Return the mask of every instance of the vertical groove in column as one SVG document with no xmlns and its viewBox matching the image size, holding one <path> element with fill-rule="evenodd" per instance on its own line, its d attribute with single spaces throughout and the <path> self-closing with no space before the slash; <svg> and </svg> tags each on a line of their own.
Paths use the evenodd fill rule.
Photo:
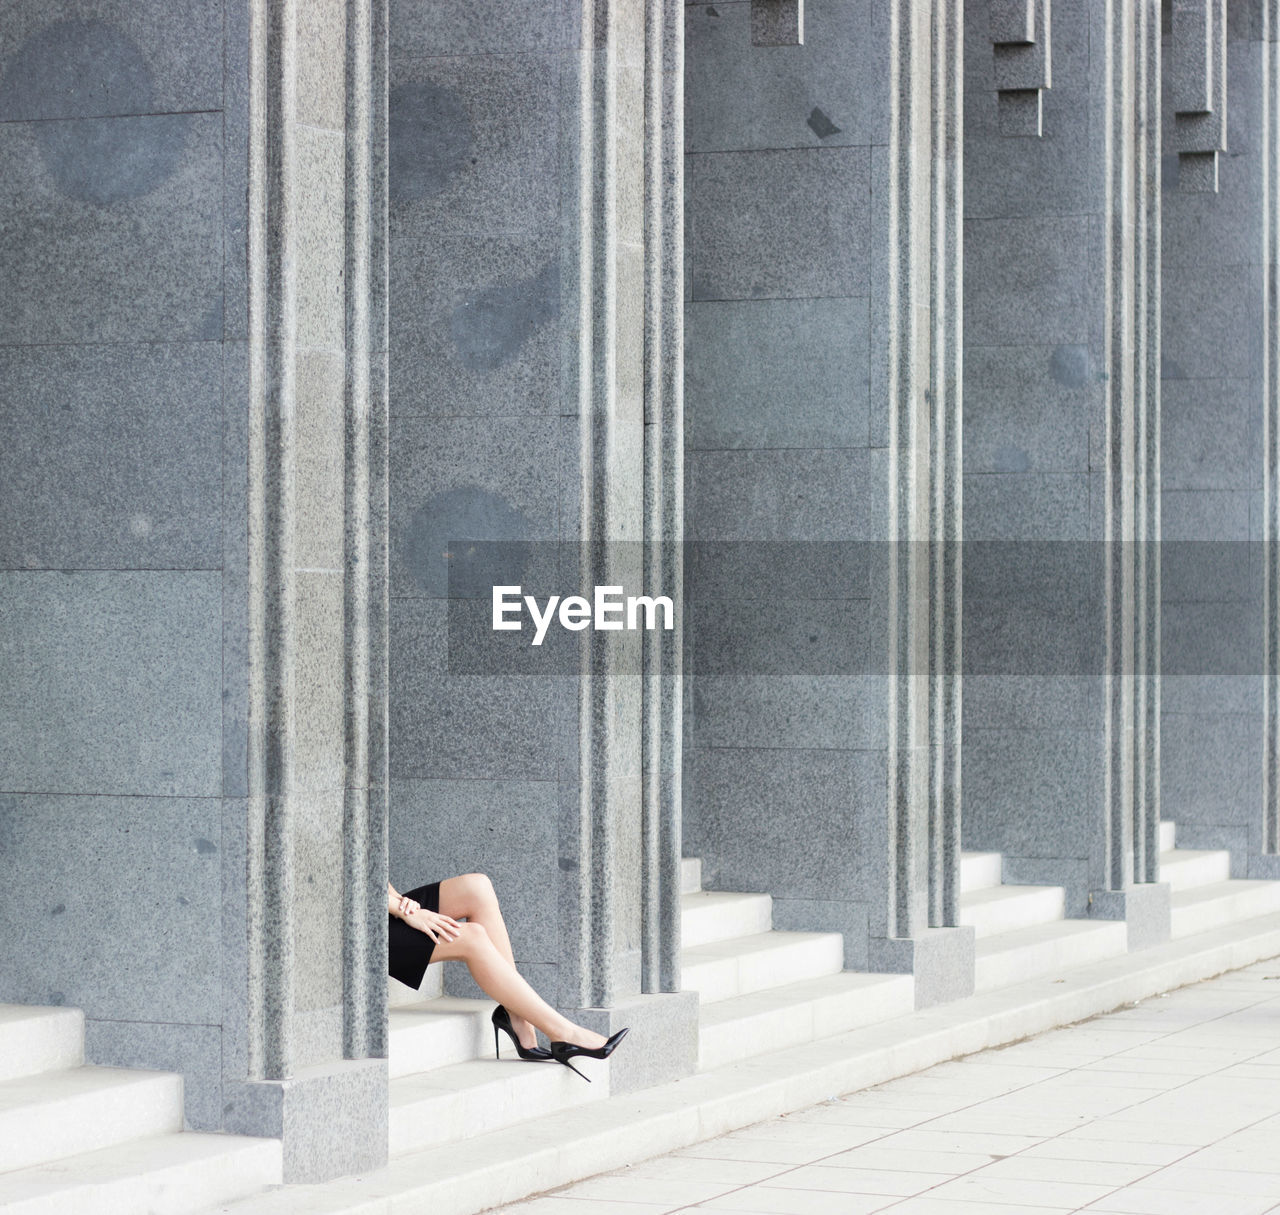
<svg viewBox="0 0 1280 1215">
<path fill-rule="evenodd" d="M 1129 812 L 1132 824 L 1133 862 L 1130 880 L 1140 880 L 1145 860 L 1143 810 L 1147 794 L 1145 759 L 1147 695 L 1146 672 L 1148 603 L 1146 597 L 1147 582 L 1146 523 L 1149 490 L 1145 473 L 1148 417 L 1145 314 L 1148 303 L 1145 280 L 1147 271 L 1146 150 L 1148 129 L 1147 64 L 1145 54 L 1147 0 L 1134 0 L 1133 22 L 1134 122 L 1132 136 L 1131 198 L 1133 231 L 1134 287 L 1131 299 L 1133 318 L 1134 390 L 1133 403 L 1133 494 L 1134 660 L 1133 721 L 1131 738 L 1132 804 Z"/>
<path fill-rule="evenodd" d="M 609 583 L 611 529 L 609 460 L 612 447 L 616 389 L 617 234 L 616 230 L 617 152 L 616 119 L 617 57 L 616 0 L 583 0 L 582 99 L 579 259 L 579 312 L 584 344 L 580 351 L 579 405 L 582 512 L 580 528 L 583 588 Z M 610 652 L 593 630 L 582 632 L 579 695 L 580 729 L 579 778 L 582 816 L 580 864 L 585 966 L 577 982 L 582 1007 L 603 1007 L 612 1003 L 615 987 L 613 957 L 615 906 L 612 876 L 615 857 L 609 726 L 611 706 Z"/>
<path fill-rule="evenodd" d="M 933 130 L 930 285 L 931 353 L 930 518 L 929 522 L 930 586 L 929 728 L 928 923 L 935 928 L 957 924 L 960 838 L 960 652 L 961 426 L 960 233 L 962 133 L 962 20 L 957 0 L 948 0 L 932 8 Z"/>
<path fill-rule="evenodd" d="M 370 336 L 369 297 L 371 202 L 370 191 L 371 61 L 369 0 L 346 0 L 345 251 L 344 518 L 344 753 L 345 769 L 343 823 L 343 1051 L 346 1058 L 364 1058 L 368 1052 L 372 988 L 377 986 L 370 918 L 371 889 L 368 882 L 369 696 L 371 651 L 369 641 L 369 560 L 370 494 L 369 457 Z"/>
<path fill-rule="evenodd" d="M 388 0 L 370 0 L 369 265 L 368 339 L 370 352 L 368 403 L 368 665 L 366 881 L 372 897 L 368 908 L 370 967 L 379 980 L 367 990 L 366 1054 L 384 1058 L 388 1052 L 386 980 L 386 920 L 381 899 L 388 879 L 389 770 L 388 733 L 389 586 L 388 581 L 389 508 L 388 489 L 388 193 L 389 31 Z"/>
<path fill-rule="evenodd" d="M 928 141 L 929 127 L 916 112 L 918 26 L 915 0 L 895 0 L 890 4 L 889 267 L 889 545 L 888 800 L 889 901 L 890 936 L 911 937 L 918 928 L 915 900 L 919 843 L 914 818 L 927 795 L 928 771 L 921 772 L 921 752 L 928 746 L 928 704 L 922 731 L 917 722 L 921 698 L 928 699 L 928 653 L 928 470 L 919 468 L 929 420 L 919 400 L 922 389 L 918 372 L 921 338 L 917 313 L 928 286 L 927 266 L 924 283 L 917 282 L 919 249 L 926 248 L 930 220 L 919 217 L 919 139 Z"/>
<path fill-rule="evenodd" d="M 1280 155 L 1273 143 L 1280 133 L 1280 60 L 1276 40 L 1280 33 L 1280 7 L 1275 0 L 1263 0 L 1263 136 L 1262 140 L 1265 292 L 1264 297 L 1265 332 L 1263 358 L 1264 498 L 1263 545 L 1264 581 L 1264 716 L 1265 726 L 1262 841 L 1264 854 L 1280 854 L 1280 560 L 1276 549 L 1280 538 L 1280 382 L 1280 318 L 1277 294 L 1277 262 L 1280 244 Z"/>
<path fill-rule="evenodd" d="M 682 690 L 681 686 L 683 487 L 682 332 L 683 269 L 682 232 L 683 161 L 682 88 L 683 7 L 678 0 L 647 0 L 645 84 L 645 448 L 645 594 L 669 596 L 675 606 L 675 631 L 647 631 L 643 634 L 642 811 L 644 817 L 642 869 L 642 991 L 650 993 L 679 991 L 680 823 Z"/>
<path fill-rule="evenodd" d="M 1133 375 L 1133 284 L 1135 275 L 1132 208 L 1133 37 L 1132 0 L 1108 0 L 1106 7 L 1105 277 L 1107 383 L 1105 393 L 1107 430 L 1105 512 L 1105 721 L 1106 761 L 1104 784 L 1105 889 L 1124 890 L 1131 880 L 1133 851 L 1134 755 L 1134 650 L 1137 624 L 1134 551 L 1136 428 Z"/>
<path fill-rule="evenodd" d="M 1141 453 L 1145 502 L 1141 520 L 1143 617 L 1141 683 L 1144 693 L 1142 729 L 1143 748 L 1139 761 L 1143 775 L 1144 794 L 1138 807 L 1140 830 L 1137 841 L 1136 879 L 1147 882 L 1159 881 L 1161 667 L 1161 393 L 1160 370 L 1161 286 L 1161 164 L 1162 160 L 1161 43 L 1161 12 L 1156 0 L 1141 0 L 1144 16 L 1139 57 L 1144 69 L 1143 89 L 1145 101 L 1141 167 L 1143 185 L 1138 200 L 1143 226 L 1142 235 L 1145 264 L 1141 282 L 1144 300 L 1140 324 L 1139 369 L 1143 377 L 1144 443 Z"/>
<path fill-rule="evenodd" d="M 250 994 L 249 1077 L 275 1080 L 290 1074 L 293 1045 L 292 955 L 293 951 L 292 866 L 289 829 L 293 740 L 291 708 L 295 643 L 294 596 L 293 475 L 296 320 L 294 158 L 296 16 L 294 0 L 257 0 L 253 7 L 250 85 L 250 267 L 249 576 L 250 665 L 249 746 L 249 942 Z"/>
</svg>

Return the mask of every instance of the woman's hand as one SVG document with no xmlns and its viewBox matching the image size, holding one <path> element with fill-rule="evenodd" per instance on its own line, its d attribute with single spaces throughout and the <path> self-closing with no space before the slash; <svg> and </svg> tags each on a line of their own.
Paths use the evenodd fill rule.
<svg viewBox="0 0 1280 1215">
<path fill-rule="evenodd" d="M 413 914 L 421 910 L 420 904 L 407 896 L 398 896 L 398 903 L 391 914 L 398 916 L 399 918 L 406 919 Z"/>
<path fill-rule="evenodd" d="M 449 916 L 418 907 L 413 913 L 405 916 L 405 922 L 425 933 L 436 943 L 455 940 L 460 935 L 460 924 Z"/>
</svg>

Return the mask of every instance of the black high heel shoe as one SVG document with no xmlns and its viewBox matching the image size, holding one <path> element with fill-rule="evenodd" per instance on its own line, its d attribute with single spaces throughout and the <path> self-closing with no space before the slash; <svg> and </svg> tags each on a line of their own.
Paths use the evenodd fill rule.
<svg viewBox="0 0 1280 1215">
<path fill-rule="evenodd" d="M 560 1041 L 549 1042 L 550 1057 L 568 1067 L 590 1083 L 590 1078 L 586 1076 L 569 1061 L 573 1057 L 581 1056 L 604 1059 L 609 1056 L 629 1031 L 629 1027 L 624 1027 L 609 1038 L 600 1048 L 588 1048 L 572 1043 Z"/>
<path fill-rule="evenodd" d="M 494 1028 L 495 1048 L 495 1058 L 500 1058 L 498 1033 L 500 1029 L 509 1036 L 520 1058 L 531 1061 L 549 1061 L 552 1057 L 551 1052 L 542 1047 L 526 1048 L 520 1042 L 513 1028 L 508 1010 L 500 1003 L 493 1011 L 490 1018 Z"/>
</svg>

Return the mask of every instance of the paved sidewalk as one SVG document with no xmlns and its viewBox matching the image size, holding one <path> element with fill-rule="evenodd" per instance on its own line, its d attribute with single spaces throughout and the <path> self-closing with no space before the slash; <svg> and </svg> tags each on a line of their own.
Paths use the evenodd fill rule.
<svg viewBox="0 0 1280 1215">
<path fill-rule="evenodd" d="M 1277 958 L 1006 1047 L 982 1052 L 500 1209 L 503 1215 L 652 1215 L 685 1210 L 801 1215 L 861 1215 L 883 1211 L 899 1215 L 1042 1215 L 1083 1210 L 1138 1215 L 1257 1215 L 1280 1210 L 1280 964 Z"/>
</svg>

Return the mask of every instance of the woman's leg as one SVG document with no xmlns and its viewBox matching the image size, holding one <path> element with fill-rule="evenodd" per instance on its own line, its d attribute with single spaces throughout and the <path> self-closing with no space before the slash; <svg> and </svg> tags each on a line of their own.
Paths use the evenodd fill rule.
<svg viewBox="0 0 1280 1215">
<path fill-rule="evenodd" d="M 433 948 L 432 961 L 463 960 L 478 984 L 489 996 L 506 1007 L 514 1020 L 519 1017 L 540 1029 L 552 1040 L 569 1041 L 592 1049 L 606 1042 L 603 1036 L 570 1021 L 545 1002 L 519 974 L 514 965 L 495 945 L 483 923 L 470 920 L 461 926 L 458 937 L 451 941 L 442 941 Z M 442 885 L 441 910 L 443 914 L 455 914 L 445 910 Z"/>
<path fill-rule="evenodd" d="M 440 913 L 482 925 L 499 954 L 514 966 L 514 956 L 505 924 L 491 880 L 484 873 L 469 873 L 440 881 L 439 909 Z M 532 1024 L 504 1001 L 499 1001 L 506 1005 L 512 1021 L 512 1026 L 523 1046 L 532 1047 L 537 1045 L 536 1033 Z"/>
</svg>

